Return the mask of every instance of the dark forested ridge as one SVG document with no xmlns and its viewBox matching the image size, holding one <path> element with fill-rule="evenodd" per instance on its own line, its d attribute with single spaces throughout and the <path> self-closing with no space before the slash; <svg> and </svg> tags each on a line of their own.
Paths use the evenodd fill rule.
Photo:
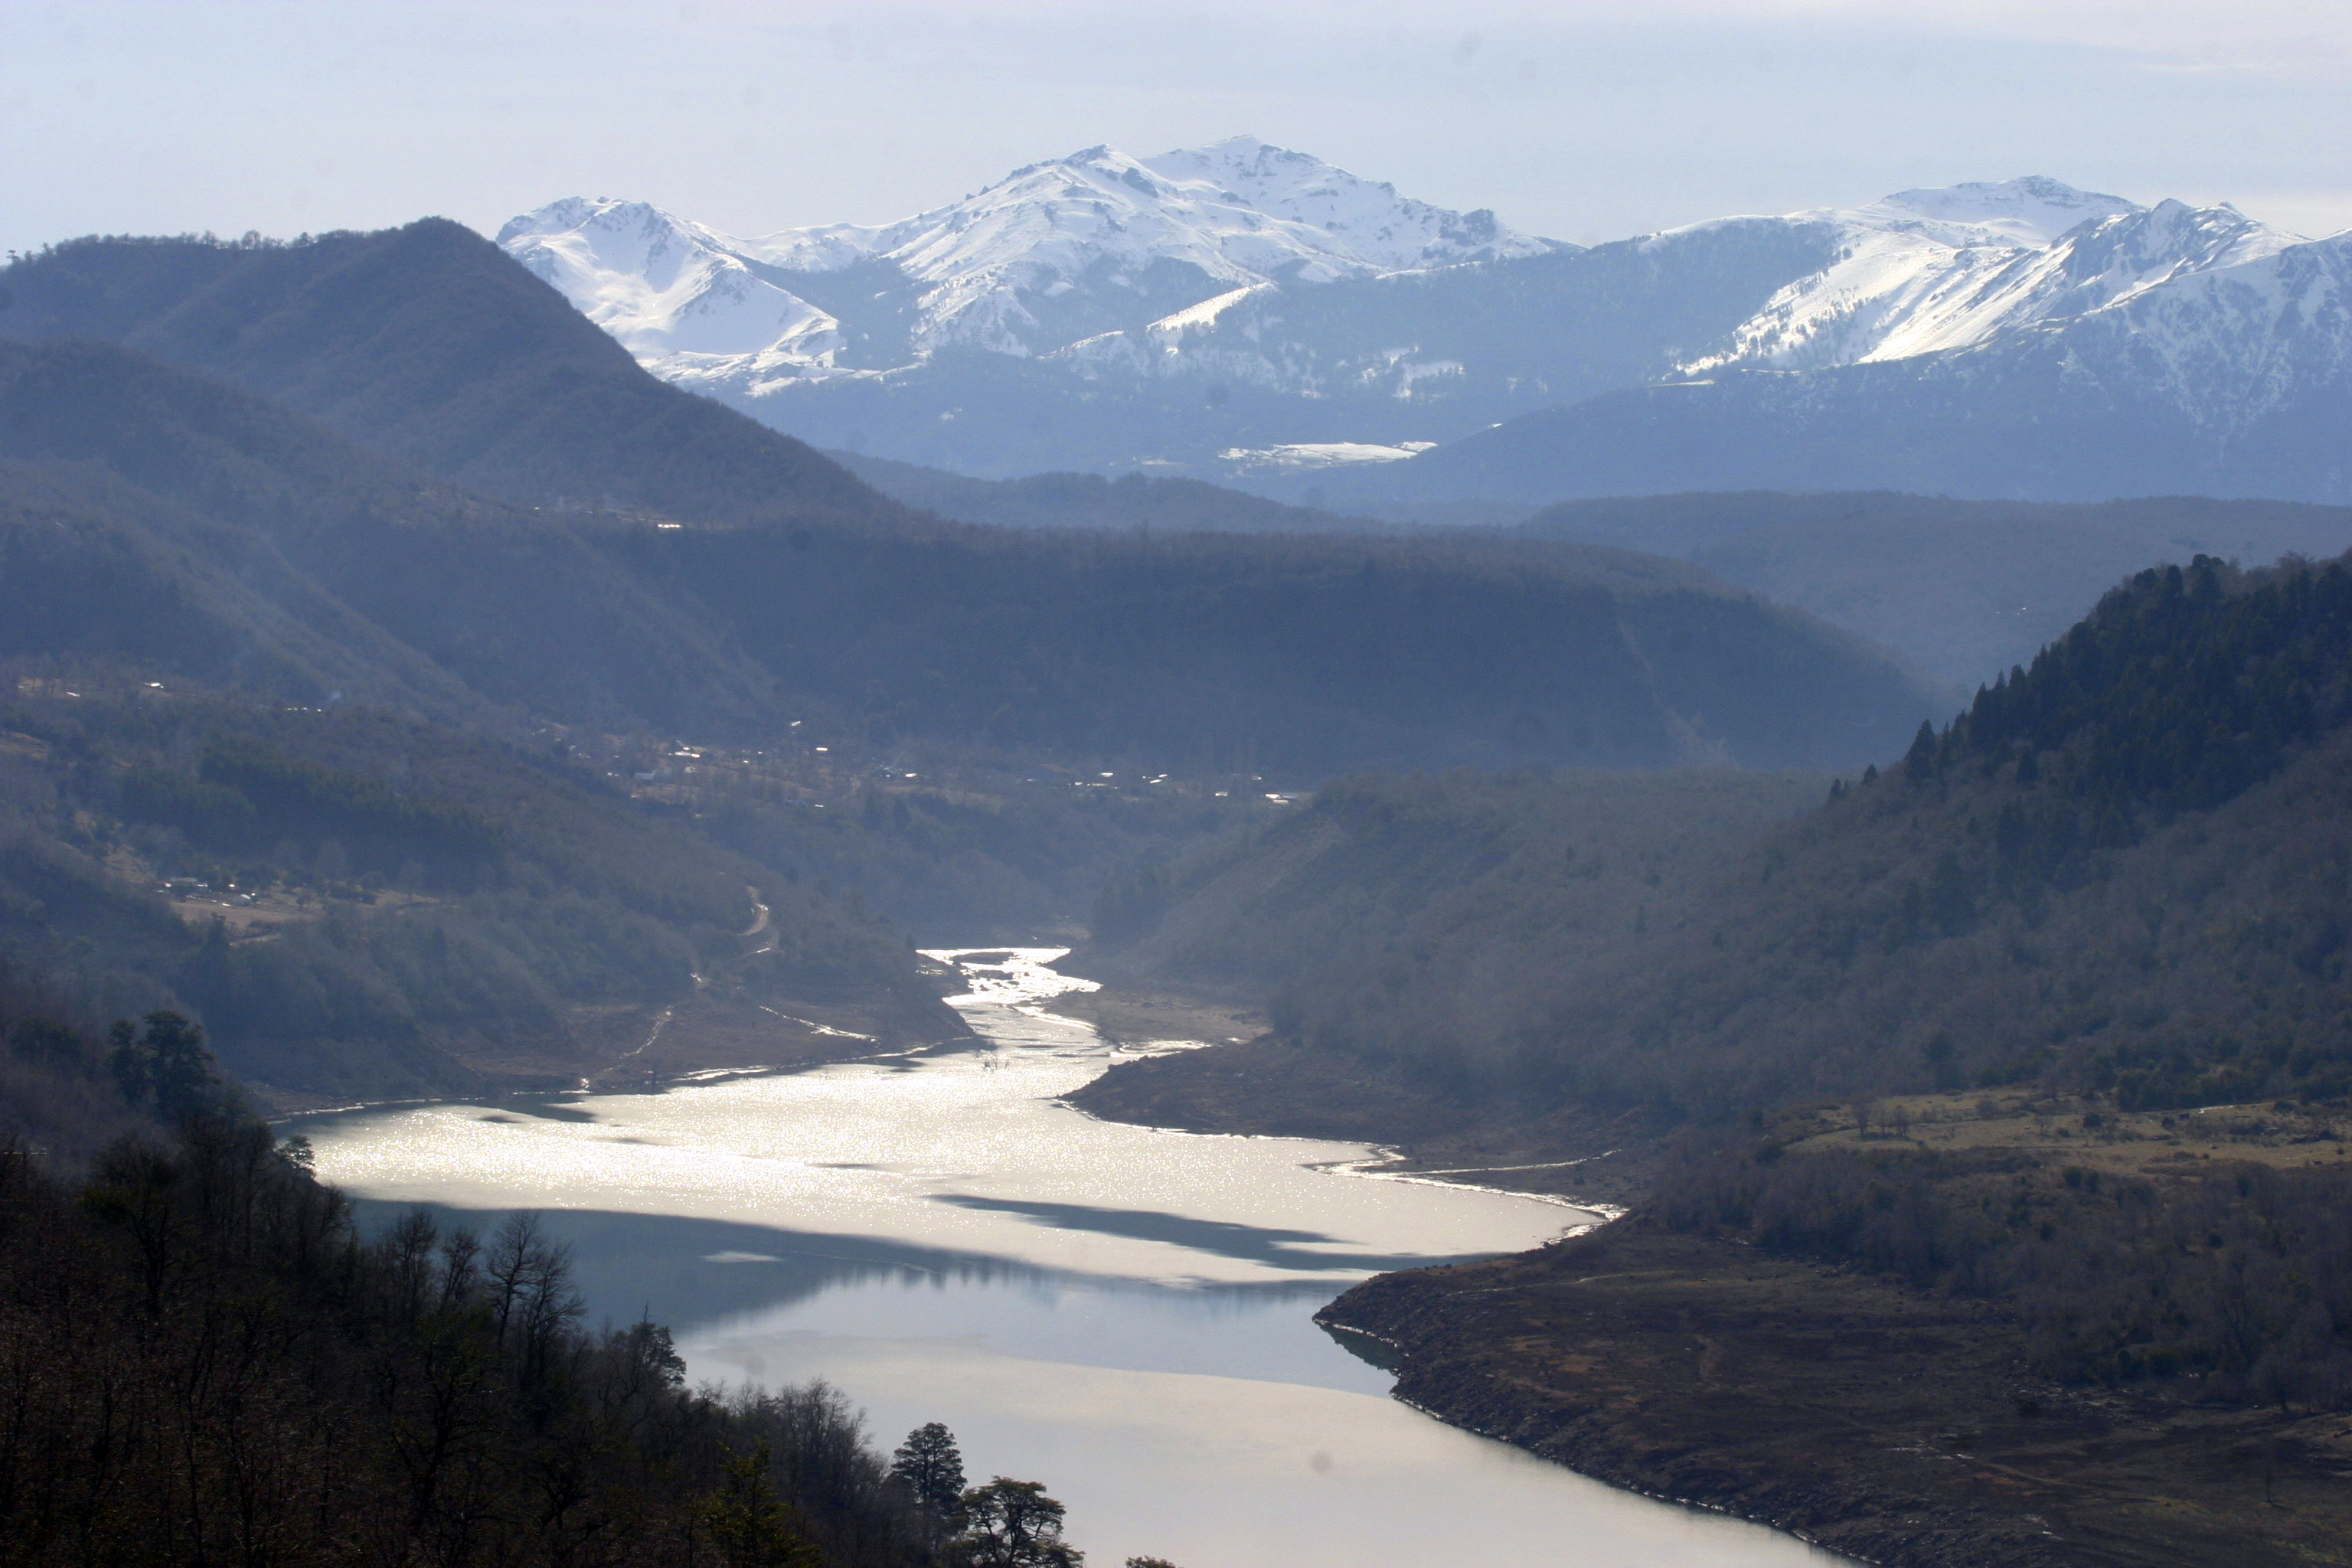
<svg viewBox="0 0 2352 1568">
<path fill-rule="evenodd" d="M 1134 472 L 1114 479 L 1093 473 L 1049 472 L 1001 479 L 980 479 L 914 464 L 836 450 L 828 454 L 874 488 L 898 501 L 958 521 L 1004 527 L 1150 529 L 1171 531 L 1280 532 L 1386 532 L 1392 526 L 1375 518 L 1342 516 L 1308 506 L 1293 505 L 1195 479 L 1158 478 Z"/>
<path fill-rule="evenodd" d="M 2352 509 L 2278 501 L 2174 496 L 2091 503 L 1971 500 L 1883 491 L 1802 495 L 1765 492 L 1718 492 L 1572 501 L 1547 508 L 1520 530 L 1538 537 L 1609 545 L 1678 557 L 1779 603 L 1795 605 L 1908 657 L 1924 671 L 1968 690 L 2032 656 L 2081 619 L 2115 582 L 2157 563 L 2204 553 L 2251 564 L 2297 553 L 2326 558 L 2352 546 Z"/>
<path fill-rule="evenodd" d="M 2136 578 L 2033 663 L 2000 681 L 1941 733 L 1925 727 L 1906 761 L 1756 842 L 1720 872 L 1608 919 L 1566 924 L 1532 918 L 1578 864 L 1563 857 L 1517 897 L 1500 891 L 1444 922 L 1427 914 L 1360 970 L 1278 992 L 1280 1015 L 1300 1039 L 1477 1095 L 1529 1102 L 1645 1104 L 1701 1119 L 1806 1096 L 2045 1081 L 2164 1107 L 2352 1089 L 2344 952 L 2352 916 L 2347 884 L 2347 609 L 2352 577 L 2338 562 L 2243 573 L 2203 558 Z"/>
<path fill-rule="evenodd" d="M 50 247 L 0 269 L 0 337 L 105 339 L 262 393 L 377 450 L 485 493 L 534 505 L 564 499 L 701 518 L 890 522 L 904 513 L 803 443 L 646 375 L 620 346 L 489 242 L 449 220 L 425 219 L 395 230 L 325 236 L 292 244 L 96 237 Z"/>
<path fill-rule="evenodd" d="M 1297 783 L 1350 766 L 1555 763 L 1652 766 L 1714 757 L 1768 766 L 1860 759 L 1887 746 L 1891 724 L 1909 725 L 1925 700 L 1890 660 L 1827 629 L 1645 557 L 1405 542 L 1213 536 L 1024 535 L 973 530 L 919 541 L 826 531 L 690 531 L 631 536 L 626 559 L 649 579 L 689 593 L 725 620 L 743 647 L 797 689 L 824 694 L 877 734 L 925 735 L 1062 756 L 1129 757 L 1160 768 L 1256 767 Z"/>
<path fill-rule="evenodd" d="M 15 561 L 10 584 L 41 630 L 10 638 L 14 652 L 75 657 L 133 656 L 171 671 L 313 704 L 336 690 L 467 722 L 502 708 L 616 727 L 655 723 L 702 731 L 756 726 L 777 700 L 774 682 L 685 605 L 666 602 L 574 530 L 534 525 L 530 513 L 473 495 L 373 453 L 261 396 L 102 343 L 0 342 L 0 453 L 16 461 L 0 473 Z M 182 624 L 168 627 L 122 614 L 118 581 Z"/>
<path fill-rule="evenodd" d="M 196 573 L 224 547 L 289 562 L 282 601 L 315 584 L 487 700 L 568 721 L 748 736 L 772 732 L 784 705 L 833 719 L 883 744 L 926 740 L 1171 767 L 1217 765 L 1308 780 L 1350 765 L 1528 762 L 1652 765 L 1705 757 L 1767 764 L 1853 763 L 1897 744 L 1927 703 L 1891 661 L 1803 617 L 1727 591 L 1693 568 L 1591 547 L 1393 540 L 1024 533 L 930 521 L 899 527 L 800 522 L 666 527 L 638 515 L 561 516 L 487 502 L 342 440 L 263 400 L 100 344 L 0 342 L 0 450 L 29 464 L 94 464 L 212 523 L 212 542 L 172 529 Z"/>
</svg>

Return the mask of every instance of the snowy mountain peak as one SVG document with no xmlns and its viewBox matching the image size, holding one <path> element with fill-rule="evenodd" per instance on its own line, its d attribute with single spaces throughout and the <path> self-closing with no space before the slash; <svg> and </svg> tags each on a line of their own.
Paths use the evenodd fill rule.
<svg viewBox="0 0 2352 1568">
<path fill-rule="evenodd" d="M 2352 367 L 2352 240 L 2303 242 L 2224 205 L 2138 204 L 2040 176 L 1900 191 L 1863 206 L 1724 219 L 1644 237 L 1631 247 L 1650 283 L 1628 283 L 1622 247 L 1580 258 L 1478 213 L 1441 210 L 1309 155 L 1248 136 L 1139 158 L 1104 144 L 1024 166 L 957 202 L 883 226 L 832 226 L 735 237 L 643 202 L 566 198 L 511 221 L 498 241 L 663 377 L 753 409 L 836 419 L 835 433 L 865 433 L 882 405 L 933 398 L 935 430 L 894 456 L 930 451 L 982 466 L 1008 463 L 1022 424 L 965 419 L 967 398 L 1052 397 L 1076 426 L 1127 432 L 1099 451 L 1154 456 L 1212 426 L 1225 431 L 1204 452 L 1267 445 L 1225 437 L 1295 399 L 1293 435 L 1310 445 L 1377 435 L 1382 450 L 1444 432 L 1427 422 L 1509 413 L 1625 378 L 1719 381 L 1727 369 L 1790 374 L 1912 361 L 1920 374 L 2046 353 L 2213 429 L 2237 428 Z M 1594 322 L 1632 312 L 1629 347 Z M 1011 380 L 997 354 L 1033 362 Z M 1139 400 L 1121 395 L 1150 381 L 1165 388 Z M 1247 414 L 1220 412 L 1245 387 Z"/>
<path fill-rule="evenodd" d="M 2261 259 L 2302 241 L 2301 237 L 2252 219 L 2228 204 L 2199 208 L 2170 199 L 2111 218 L 2083 233 L 2066 237 L 2069 274 L 2078 277 L 2127 275 L 2141 282 L 2186 270 L 2203 270 Z"/>
<path fill-rule="evenodd" d="M 2017 245 L 2047 246 L 2084 222 L 2141 211 L 2137 205 L 2118 196 L 2083 191 L 2045 176 L 2035 175 L 1999 182 L 1979 182 L 1897 192 L 1859 210 L 1855 216 L 1895 221 L 1924 220 L 1935 225 L 1965 226 Z"/>
<path fill-rule="evenodd" d="M 1143 325 L 1234 290 L 1273 282 L 1304 284 L 1545 253 L 1557 244 L 1508 230 L 1488 212 L 1456 213 L 1413 200 L 1307 155 L 1244 137 L 1141 160 L 1103 144 L 1021 168 L 964 200 L 881 227 L 831 226 L 737 239 L 640 203 L 563 199 L 507 224 L 498 242 L 666 374 L 703 380 L 721 374 L 708 356 L 736 354 L 762 384 L 788 374 L 828 375 L 847 368 L 841 353 L 853 341 L 877 355 L 886 341 L 909 360 L 951 345 L 1024 356 L 1048 353 L 1094 334 Z M 878 263 L 913 292 L 910 320 L 895 296 L 850 332 L 795 290 L 835 298 L 814 276 Z M 857 295 L 860 309 L 892 293 Z"/>
<path fill-rule="evenodd" d="M 1145 167 L 1174 182 L 1211 188 L 1232 203 L 1318 228 L 1338 239 L 1364 260 L 1387 270 L 1405 270 L 1538 254 L 1564 247 L 1559 243 L 1517 233 L 1501 226 L 1490 210 L 1455 213 L 1398 195 L 1392 184 L 1363 179 L 1318 159 L 1243 134 L 1202 148 L 1177 150 L 1141 161 Z"/>
<path fill-rule="evenodd" d="M 714 357 L 745 356 L 826 366 L 841 344 L 838 321 L 806 301 L 757 275 L 745 255 L 756 248 L 645 203 L 574 197 L 560 200 L 505 224 L 497 241 L 510 256 L 562 293 L 638 358 L 665 374 Z"/>
<path fill-rule="evenodd" d="M 2173 200 L 2150 207 L 2035 177 L 1899 193 L 1862 209 L 1802 212 L 1780 221 L 1824 233 L 1836 248 L 1825 266 L 1781 289 L 1718 351 L 1685 363 L 1684 374 L 1706 374 L 1734 364 L 1791 370 L 1904 358 L 1974 347 L 2000 334 L 2107 309 L 2161 281 L 2264 259 L 2297 241 L 2227 206 L 2196 208 Z"/>
</svg>

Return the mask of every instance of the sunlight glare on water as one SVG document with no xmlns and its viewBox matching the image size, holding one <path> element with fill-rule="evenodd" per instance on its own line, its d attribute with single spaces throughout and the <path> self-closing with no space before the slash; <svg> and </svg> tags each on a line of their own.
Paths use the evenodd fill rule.
<svg viewBox="0 0 2352 1568">
<path fill-rule="evenodd" d="M 1591 1218 L 1582 1212 L 1514 1196 L 1352 1178 L 1336 1169 L 1373 1152 L 1360 1144 L 1191 1134 L 1100 1121 L 1056 1101 L 1117 1059 L 1089 1026 L 1037 1011 L 1039 998 L 1084 985 L 1042 967 L 1049 948 L 976 972 L 972 994 L 953 999 L 996 1049 L 708 1082 L 655 1094 L 586 1095 L 563 1101 L 555 1116 L 457 1103 L 358 1113 L 310 1125 L 323 1174 L 367 1196 L 484 1208 L 580 1207 L 723 1219 L 846 1235 L 875 1236 L 1121 1278 L 1234 1282 L 1295 1278 L 1303 1268 L 1350 1278 L 1412 1261 L 1527 1248 Z"/>
<path fill-rule="evenodd" d="M 586 1095 L 538 1105 L 417 1105 L 305 1119 L 321 1173 L 364 1199 L 466 1211 L 539 1209 L 574 1251 L 593 1310 L 617 1318 L 649 1310 L 672 1323 L 695 1376 L 728 1382 L 830 1379 L 865 1407 L 884 1447 L 922 1421 L 944 1420 L 962 1441 L 968 1473 L 1043 1479 L 1070 1507 L 1072 1536 L 1098 1563 L 1148 1552 L 1194 1568 L 1768 1568 L 1836 1561 L 1765 1530 L 1628 1495 L 1427 1418 L 1383 1395 L 1389 1380 L 1314 1326 L 1310 1315 L 1352 1281 L 1390 1268 L 1536 1246 L 1591 1217 L 1547 1200 L 1352 1174 L 1376 1151 L 1346 1142 L 1199 1135 L 1098 1121 L 1056 1100 L 1119 1059 L 1090 1026 L 1042 1010 L 1052 995 L 1093 986 L 1047 968 L 1061 949 L 941 952 L 971 982 L 954 1005 L 988 1048 L 686 1084 L 655 1094 Z"/>
</svg>

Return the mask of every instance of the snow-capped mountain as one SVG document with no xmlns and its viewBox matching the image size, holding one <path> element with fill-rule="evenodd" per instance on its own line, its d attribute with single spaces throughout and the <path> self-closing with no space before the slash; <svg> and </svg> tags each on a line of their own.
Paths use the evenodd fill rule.
<svg viewBox="0 0 2352 1568">
<path fill-rule="evenodd" d="M 651 368 L 668 378 L 711 363 L 749 359 L 757 367 L 828 366 L 845 343 L 837 320 L 764 277 L 772 263 L 742 243 L 643 203 L 569 198 L 509 222 L 497 237 L 502 247 L 558 289 Z"/>
<path fill-rule="evenodd" d="M 639 204 L 565 200 L 513 221 L 499 242 L 619 338 L 647 367 L 814 441 L 986 475 L 1141 467 L 1298 489 L 1326 467 L 1368 499 L 1386 470 L 1449 473 L 1446 441 L 1493 447 L 1523 416 L 1645 386 L 1684 390 L 1642 408 L 1794 408 L 1864 383 L 1882 402 L 1929 385 L 1952 418 L 2001 424 L 1969 397 L 2025 398 L 2060 420 L 2093 405 L 2182 424 L 2191 442 L 2250 429 L 2352 380 L 2342 241 L 2305 242 L 2224 206 L 2137 204 L 2040 177 L 1904 191 L 1862 206 L 1726 218 L 1584 249 L 1516 233 L 1487 213 L 1448 213 L 1299 153 L 1240 138 L 1141 160 L 1102 147 L 1024 168 L 963 201 L 887 226 L 796 229 L 745 240 Z M 1513 458 L 1513 495 L 1582 481 Z"/>
<path fill-rule="evenodd" d="M 1525 237 L 1503 227 L 1488 209 L 1459 214 L 1399 195 L 1391 184 L 1365 180 L 1311 157 L 1241 135 L 1204 148 L 1171 152 L 1142 162 L 1152 173 L 1190 191 L 1211 191 L 1221 203 L 1268 214 L 1328 237 L 1363 267 L 1382 271 L 1404 271 L 1538 254 L 1564 247 L 1560 243 Z"/>
<path fill-rule="evenodd" d="M 965 200 L 887 226 L 794 229 L 745 240 L 638 203 L 565 199 L 509 222 L 497 241 L 667 377 L 760 397 L 783 381 L 914 363 L 946 347 L 1031 356 L 1265 284 L 1314 284 L 1473 261 L 1541 255 L 1562 247 L 1504 228 L 1489 212 L 1454 213 L 1413 200 L 1310 157 L 1245 137 L 1142 160 L 1104 146 L 1024 167 Z M 838 287 L 852 271 L 880 289 Z"/>
<path fill-rule="evenodd" d="M 1713 220 L 1630 242 L 1641 256 L 1681 271 L 1690 254 L 1747 245 L 1772 269 L 1794 252 L 1809 262 L 1778 276 L 1761 269 L 1717 280 L 1766 289 L 1749 313 L 1697 353 L 1684 339 L 1669 367 L 1646 379 L 1700 377 L 1735 367 L 1795 370 L 1927 354 L 1969 346 L 2037 322 L 2098 308 L 2165 279 L 2260 260 L 2297 241 L 2226 207 L 2197 210 L 2168 202 L 2155 209 L 2036 177 L 1899 193 L 1859 208 Z M 1323 394 L 1332 371 L 1384 379 L 1369 365 L 1328 366 L 1303 357 L 1289 334 L 1270 333 L 1265 314 L 1297 314 L 1291 300 L 1236 296 L 1067 351 L 1072 358 L 1172 376 L 1208 368 L 1259 384 Z M 1418 395 L 1411 382 L 1472 370 L 1457 353 L 1433 354 L 1426 336 L 1392 360 L 1407 375 L 1383 389 L 1402 399 Z"/>
<path fill-rule="evenodd" d="M 2226 206 L 2198 210 L 2169 201 L 2154 209 L 2034 178 L 1899 194 L 1857 210 L 1795 214 L 1776 222 L 1822 226 L 1835 235 L 1839 257 L 1830 267 L 1783 288 L 1717 352 L 1685 362 L 1685 374 L 1702 374 L 1730 367 L 1791 369 L 1904 358 L 1974 346 L 2005 331 L 2097 309 L 2165 279 L 2260 260 L 2298 238 L 2262 225 Z M 1671 247 L 1690 231 L 1673 231 L 1646 243 Z"/>
<path fill-rule="evenodd" d="M 2157 494 L 2243 496 L 2345 503 L 2352 493 L 2352 234 L 2287 244 L 2227 208 L 2197 210 L 2168 204 L 2086 225 L 2053 247 L 2042 300 L 2074 305 L 1938 352 L 1790 372 L 1733 368 L 1706 378 L 1620 390 L 1520 417 L 1390 467 L 1369 489 L 1388 497 L 1473 495 L 1532 501 L 1672 489 L 1898 489 L 1965 497 L 2077 500 Z"/>
</svg>

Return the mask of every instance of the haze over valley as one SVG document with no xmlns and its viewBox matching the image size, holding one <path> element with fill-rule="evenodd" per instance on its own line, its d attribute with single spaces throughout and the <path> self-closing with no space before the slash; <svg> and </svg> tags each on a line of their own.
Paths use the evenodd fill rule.
<svg viewBox="0 0 2352 1568">
<path fill-rule="evenodd" d="M 1404 12 L 1124 12 L 481 9 L 418 44 L 388 16 L 214 16 L 237 58 L 131 1 L 29 38 L 20 61 L 97 64 L 35 213 L 113 200 L 122 219 L 10 251 L 0 291 L 0 1558 L 32 1563 L 959 1568 L 1884 1564 L 1891 1568 L 2266 1568 L 2343 1561 L 2352 1465 L 2352 231 L 2305 235 L 2249 215 L 2352 211 L 2289 184 L 2341 38 L 2189 17 L 1748 16 L 1471 17 L 1441 38 Z M 252 115 L 316 138 L 306 180 L 367 187 L 373 221 L 303 233 L 189 234 L 109 150 L 142 122 L 116 100 L 167 44 L 223 94 L 272 60 Z M 1651 96 L 1642 137 L 1560 159 L 1570 38 Z M 258 166 L 217 102 L 174 123 L 191 200 Z M 2122 80 L 2191 127 L 2233 105 L 2247 138 L 2117 153 L 2142 114 Z M 1985 62 L 2049 57 L 2073 72 L 2068 116 Z M 1578 207 L 1678 218 L 1611 238 Z M 1739 169 L 1763 214 L 1707 217 Z M 470 161 L 416 151 L 493 121 Z M 974 179 L 1019 134 L 1039 159 Z M 793 133 L 713 137 L 719 114 Z"/>
</svg>

